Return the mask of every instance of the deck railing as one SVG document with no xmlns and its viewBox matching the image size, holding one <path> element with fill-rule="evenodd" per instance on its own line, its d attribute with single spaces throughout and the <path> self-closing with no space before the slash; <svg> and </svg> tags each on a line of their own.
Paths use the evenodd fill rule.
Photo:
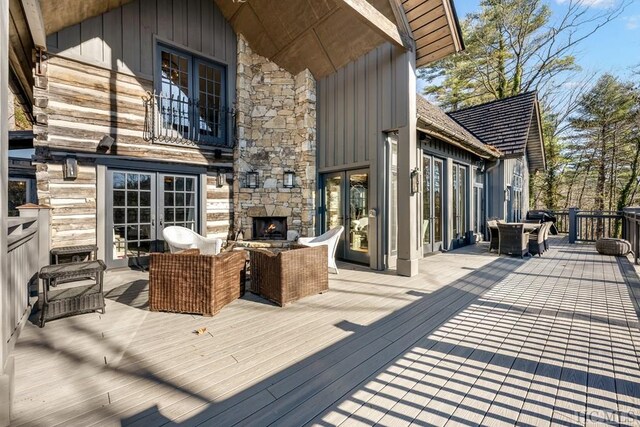
<svg viewBox="0 0 640 427">
<path fill-rule="evenodd" d="M 612 237 L 619 238 L 623 236 L 625 228 L 625 221 L 623 221 L 623 212 L 613 211 L 581 210 L 577 208 L 570 208 L 566 210 L 549 211 L 556 219 L 555 225 L 559 233 L 568 234 L 570 243 L 583 242 L 594 242 L 601 238 L 605 238 Z"/>
<path fill-rule="evenodd" d="M 576 208 L 569 208 L 569 239 L 570 243 L 581 242 L 594 242 L 601 238 L 605 238 L 614 237 L 618 238 L 622 236 L 623 232 L 622 228 L 622 212 L 614 211 L 592 211 L 580 210 Z"/>
<path fill-rule="evenodd" d="M 2 319 L 3 336 L 7 338 L 9 346 L 9 352 L 13 348 L 21 327 L 25 322 L 30 312 L 31 305 L 36 299 L 38 292 L 38 273 L 41 267 L 49 263 L 50 215 L 50 208 L 33 205 L 18 206 L 20 217 L 8 218 L 7 253 L 7 292 L 8 300 L 5 305 L 4 319 Z"/>
<path fill-rule="evenodd" d="M 640 248 L 640 208 L 636 207 L 631 207 L 623 209 L 623 230 L 624 228 L 623 238 L 627 240 L 631 243 L 634 254 L 635 263 L 638 265 Z"/>
<path fill-rule="evenodd" d="M 8 342 L 14 341 L 19 326 L 27 315 L 30 304 L 30 289 L 37 284 L 37 276 L 39 259 L 37 255 L 39 251 L 38 218 L 23 218 L 17 217 L 8 219 L 8 248 L 7 252 L 8 266 L 8 302 L 3 325 L 5 329 L 3 336 L 8 337 Z"/>
<path fill-rule="evenodd" d="M 559 210 L 557 211 L 551 211 L 552 214 L 556 219 L 555 225 L 559 233 L 564 234 L 569 234 L 569 210 Z"/>
</svg>

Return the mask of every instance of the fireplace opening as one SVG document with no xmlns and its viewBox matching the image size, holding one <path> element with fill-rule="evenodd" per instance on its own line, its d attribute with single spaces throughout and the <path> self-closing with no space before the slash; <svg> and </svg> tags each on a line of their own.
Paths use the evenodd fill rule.
<svg viewBox="0 0 640 427">
<path fill-rule="evenodd" d="M 287 236 L 287 217 L 253 217 L 253 239 L 258 240 L 286 240 Z"/>
</svg>

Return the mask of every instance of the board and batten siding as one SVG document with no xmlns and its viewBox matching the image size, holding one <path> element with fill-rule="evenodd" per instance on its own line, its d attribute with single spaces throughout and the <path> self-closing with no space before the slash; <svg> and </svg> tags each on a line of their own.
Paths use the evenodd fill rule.
<svg viewBox="0 0 640 427">
<path fill-rule="evenodd" d="M 384 131 L 396 129 L 407 125 L 409 99 L 407 91 L 408 62 L 404 51 L 389 44 L 384 44 L 317 82 L 318 110 L 317 114 L 318 138 L 318 167 L 319 171 L 365 165 L 377 159 L 377 151 L 384 148 Z"/>
<path fill-rule="evenodd" d="M 386 133 L 409 125 L 409 94 L 410 52 L 386 43 L 341 68 L 334 73 L 317 81 L 317 168 L 319 174 L 328 172 L 362 168 L 369 169 L 369 209 L 375 209 L 378 213 L 376 218 L 370 219 L 369 232 L 369 246 L 370 266 L 375 269 L 384 269 L 386 230 L 386 214 L 385 191 L 387 183 L 385 168 Z M 322 224 L 319 218 L 315 223 Z"/>
<path fill-rule="evenodd" d="M 136 0 L 98 16 L 61 30 L 48 36 L 47 41 L 49 51 L 71 57 L 75 57 L 98 64 L 109 69 L 138 74 L 151 78 L 154 73 L 154 36 L 161 40 L 217 60 L 228 65 L 229 81 L 234 80 L 235 72 L 237 42 L 235 32 L 212 0 Z"/>
</svg>

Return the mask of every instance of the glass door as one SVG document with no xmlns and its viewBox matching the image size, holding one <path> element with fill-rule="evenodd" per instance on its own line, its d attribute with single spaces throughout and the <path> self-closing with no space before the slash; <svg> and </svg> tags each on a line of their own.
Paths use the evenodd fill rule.
<svg viewBox="0 0 640 427">
<path fill-rule="evenodd" d="M 466 243 L 467 233 L 469 231 L 468 218 L 468 202 L 469 198 L 468 181 L 468 167 L 458 164 L 454 164 L 452 173 L 453 205 L 453 234 L 452 239 L 454 248 L 462 245 Z"/>
<path fill-rule="evenodd" d="M 356 262 L 369 263 L 369 219 L 368 215 L 369 205 L 369 188 L 368 171 L 349 171 L 347 174 L 347 198 L 348 202 L 347 217 L 347 241 L 345 258 Z"/>
<path fill-rule="evenodd" d="M 369 189 L 368 170 L 359 170 L 327 174 L 323 175 L 323 218 L 322 223 L 324 232 L 341 225 L 345 228 L 335 256 L 339 258 L 351 261 L 365 263 L 369 263 L 369 220 L 368 216 L 369 202 Z"/>
<path fill-rule="evenodd" d="M 196 177 L 190 176 L 160 174 L 160 180 L 162 184 L 158 198 L 159 202 L 159 226 L 160 234 L 156 239 L 162 240 L 162 231 L 165 227 L 174 226 L 181 226 L 197 232 L 196 189 Z M 168 251 L 168 247 L 164 244 L 164 251 Z"/>
<path fill-rule="evenodd" d="M 182 226 L 197 231 L 198 227 L 198 205 L 197 176 L 191 176 L 138 171 L 110 170 L 107 176 L 107 220 L 106 253 L 108 267 L 146 266 L 150 252 L 169 250 L 165 246 L 162 235 L 163 228 L 174 225 Z"/>
<path fill-rule="evenodd" d="M 156 231 L 155 222 L 155 173 L 148 173 L 128 171 L 110 171 L 108 175 L 109 201 L 107 224 L 107 262 L 110 267 L 123 267 L 129 265 L 129 261 L 139 262 L 141 257 L 146 257 L 154 248 Z"/>
<path fill-rule="evenodd" d="M 442 160 L 429 155 L 424 154 L 423 157 L 423 214 L 422 229 L 423 251 L 426 254 L 438 251 L 442 248 L 443 234 L 443 174 L 444 164 Z"/>
</svg>

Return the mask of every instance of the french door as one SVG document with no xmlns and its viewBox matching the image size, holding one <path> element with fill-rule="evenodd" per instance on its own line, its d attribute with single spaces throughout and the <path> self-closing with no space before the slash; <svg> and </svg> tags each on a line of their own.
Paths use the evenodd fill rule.
<svg viewBox="0 0 640 427">
<path fill-rule="evenodd" d="M 423 252 L 426 254 L 438 251 L 442 248 L 443 236 L 443 212 L 444 172 L 444 162 L 440 159 L 423 153 L 423 211 L 422 230 Z"/>
<path fill-rule="evenodd" d="M 342 224 L 345 228 L 336 254 L 338 258 L 361 263 L 369 263 L 369 220 L 368 216 L 369 204 L 369 170 L 354 170 L 327 174 L 323 175 L 323 233 Z"/>
<path fill-rule="evenodd" d="M 452 237 L 453 247 L 455 248 L 466 244 L 467 232 L 469 231 L 468 218 L 469 189 L 468 188 L 468 167 L 460 164 L 454 163 L 452 173 L 453 205 L 453 233 Z"/>
<path fill-rule="evenodd" d="M 163 227 L 178 225 L 197 231 L 198 223 L 198 193 L 196 176 L 124 170 L 109 170 L 107 176 L 107 211 L 106 220 L 107 224 L 106 249 L 108 267 L 120 267 L 145 264 L 149 253 L 156 251 L 165 251 L 165 246 L 162 236 Z"/>
</svg>

